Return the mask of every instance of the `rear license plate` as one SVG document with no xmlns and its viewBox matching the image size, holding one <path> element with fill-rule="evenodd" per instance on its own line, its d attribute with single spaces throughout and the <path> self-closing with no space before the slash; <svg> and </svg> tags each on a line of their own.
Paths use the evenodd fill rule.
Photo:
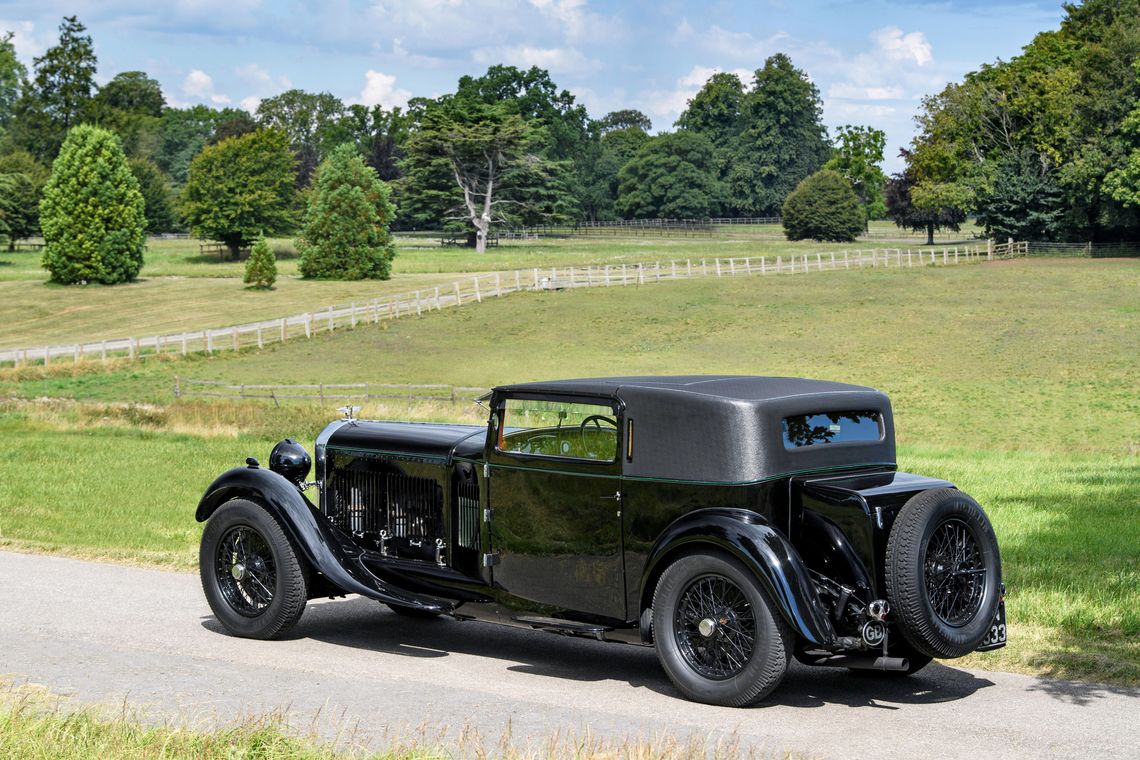
<svg viewBox="0 0 1140 760">
<path fill-rule="evenodd" d="M 997 613 L 986 636 L 975 651 L 987 651 L 999 648 L 1005 646 L 1007 642 L 1007 630 L 1004 598 L 999 604 Z"/>
</svg>

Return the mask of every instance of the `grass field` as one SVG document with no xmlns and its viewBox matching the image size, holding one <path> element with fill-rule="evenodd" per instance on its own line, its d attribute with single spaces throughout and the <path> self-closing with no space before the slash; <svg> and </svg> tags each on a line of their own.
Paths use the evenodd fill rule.
<svg viewBox="0 0 1140 760">
<path fill-rule="evenodd" d="M 217 254 L 200 255 L 197 240 L 156 240 L 149 242 L 145 265 L 137 282 L 111 287 L 94 285 L 64 287 L 46 283 L 46 273 L 39 265 L 39 253 L 0 251 L 0 347 L 27 347 L 159 334 L 226 326 L 318 310 L 332 304 L 344 304 L 449 285 L 463 274 L 551 266 L 613 264 L 725 257 L 770 256 L 821 251 L 821 244 L 756 237 L 757 227 L 739 227 L 744 232 L 731 236 L 683 238 L 605 238 L 507 242 L 481 256 L 463 248 L 441 248 L 434 238 L 399 237 L 392 279 L 385 281 L 347 282 L 300 280 L 297 271 L 298 258 L 292 240 L 277 239 L 270 242 L 278 257 L 279 278 L 275 290 L 268 292 L 246 290 L 242 283 L 245 263 L 221 260 Z M 848 250 L 904 245 L 875 241 L 844 245 Z M 918 240 L 908 244 L 917 249 Z"/>
<path fill-rule="evenodd" d="M 234 355 L 89 366 L 0 370 L 0 432 L 6 443 L 0 463 L 0 545 L 191 568 L 200 529 L 190 517 L 199 494 L 215 474 L 252 454 L 263 458 L 274 440 L 289 434 L 310 440 L 331 412 L 301 406 L 282 408 L 170 400 L 173 375 L 243 382 L 440 382 L 479 385 L 563 376 L 628 373 L 735 372 L 813 376 L 869 384 L 889 392 L 895 405 L 902 467 L 955 481 L 988 508 L 1001 542 L 1011 624 L 1011 645 L 999 653 L 969 658 L 967 664 L 1133 684 L 1140 683 L 1140 606 L 1140 363 L 1140 261 L 1051 260 L 994 263 L 968 267 L 824 273 L 795 277 L 687 281 L 633 288 L 514 295 L 473 306 Z M 365 410 L 393 417 L 448 417 L 451 409 Z"/>
</svg>

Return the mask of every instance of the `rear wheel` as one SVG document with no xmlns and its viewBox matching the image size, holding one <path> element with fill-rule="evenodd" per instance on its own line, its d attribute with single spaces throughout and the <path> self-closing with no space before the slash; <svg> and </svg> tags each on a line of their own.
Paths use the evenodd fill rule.
<svg viewBox="0 0 1140 760">
<path fill-rule="evenodd" d="M 886 552 L 886 582 L 888 598 L 903 636 L 915 651 L 925 656 L 947 658 L 960 657 L 975 649 L 985 638 L 996 615 L 1001 595 L 1000 586 L 1001 570 L 999 549 L 992 527 L 980 506 L 966 494 L 953 489 L 935 489 L 915 495 L 903 506 L 891 529 Z"/>
<path fill-rule="evenodd" d="M 653 630 L 659 661 L 674 685 L 690 700 L 726 706 L 745 706 L 759 701 L 776 687 L 785 673 L 791 654 L 792 637 L 789 628 L 773 607 L 754 575 L 735 560 L 716 554 L 698 554 L 681 558 L 668 567 L 660 577 L 653 599 Z"/>
<path fill-rule="evenodd" d="M 228 502 L 216 511 L 207 524 L 200 547 L 200 574 L 204 593 L 215 616 L 230 633 L 247 638 L 272 639 L 282 636 L 297 623 L 303 613 L 307 598 L 307 567 L 276 520 L 260 505 L 241 499 Z"/>
</svg>

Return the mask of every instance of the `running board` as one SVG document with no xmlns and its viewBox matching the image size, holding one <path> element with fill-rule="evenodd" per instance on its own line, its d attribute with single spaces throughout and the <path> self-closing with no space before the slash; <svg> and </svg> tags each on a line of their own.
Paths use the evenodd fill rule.
<svg viewBox="0 0 1140 760">
<path fill-rule="evenodd" d="M 529 626 L 534 629 L 560 634 L 592 637 L 600 641 L 605 640 L 604 634 L 613 629 L 605 626 L 553 618 L 534 616 L 519 616 L 511 618 L 513 622 Z"/>
</svg>

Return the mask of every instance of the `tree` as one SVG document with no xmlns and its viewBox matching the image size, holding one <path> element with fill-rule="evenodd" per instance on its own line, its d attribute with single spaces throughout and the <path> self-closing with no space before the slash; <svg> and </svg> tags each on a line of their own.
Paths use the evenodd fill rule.
<svg viewBox="0 0 1140 760">
<path fill-rule="evenodd" d="M 822 120 L 822 102 L 817 88 L 803 71 L 795 68 L 789 58 L 781 53 L 769 57 L 762 68 L 755 72 L 753 89 L 745 95 L 741 105 L 742 129 L 726 179 L 728 187 L 728 205 L 738 213 L 760 216 L 776 216 L 788 194 L 804 179 L 821 168 L 829 156 L 830 150 Z"/>
<path fill-rule="evenodd" d="M 742 109 L 745 98 L 745 90 L 740 78 L 734 73 L 718 72 L 713 74 L 698 93 L 688 101 L 687 107 L 675 123 L 679 129 L 700 133 L 709 138 L 717 148 L 726 149 L 738 137 L 742 124 Z"/>
<path fill-rule="evenodd" d="M 1031 152 L 1013 157 L 1002 166 L 990 190 L 978 202 L 978 223 L 982 225 L 987 235 L 998 239 L 1011 238 L 1019 240 L 1055 240 L 1060 232 L 1065 213 L 1063 192 L 1048 164 L 1044 164 Z"/>
<path fill-rule="evenodd" d="M 572 198 L 566 186 L 567 163 L 550 161 L 538 153 L 548 139 L 542 127 L 532 126 L 503 105 L 488 106 L 447 96 L 419 105 L 418 124 L 406 147 L 399 205 L 422 224 L 433 225 L 446 218 L 462 219 L 474 229 L 474 246 L 479 253 L 485 252 L 487 236 L 492 223 L 532 224 L 545 218 L 570 215 L 564 205 Z"/>
<path fill-rule="evenodd" d="M 166 104 L 160 83 L 141 71 L 130 71 L 117 74 L 110 82 L 100 88 L 94 99 L 97 105 L 115 109 L 123 112 L 153 117 L 160 117 Z"/>
<path fill-rule="evenodd" d="M 41 265 L 49 271 L 53 281 L 65 284 L 88 282 L 112 284 L 133 280 L 142 267 L 145 242 L 144 202 L 117 137 L 109 131 L 89 125 L 80 125 L 70 131 L 54 163 L 41 202 L 41 225 L 45 243 Z"/>
<path fill-rule="evenodd" d="M 932 245 L 935 231 L 943 228 L 958 231 L 966 218 L 968 199 L 961 191 L 947 193 L 944 185 L 941 191 L 929 185 L 919 193 L 923 205 L 917 205 L 912 199 L 912 192 L 916 186 L 914 166 L 909 166 L 903 173 L 893 175 L 886 185 L 884 194 L 888 217 L 899 227 L 927 233 L 927 244 Z M 900 154 L 909 161 L 909 153 L 904 149 Z"/>
<path fill-rule="evenodd" d="M 0 36 L 0 136 L 10 123 L 20 94 L 21 83 L 26 77 L 26 69 L 17 58 L 12 40 L 14 35 L 11 31 Z"/>
<path fill-rule="evenodd" d="M 647 133 L 652 130 L 652 123 L 650 118 L 637 109 L 625 109 L 608 113 L 596 123 L 600 134 L 605 135 L 614 131 L 620 130 L 637 129 Z"/>
<path fill-rule="evenodd" d="M 226 244 L 232 257 L 236 259 L 241 248 L 250 245 L 259 235 L 286 232 L 294 226 L 292 207 L 294 199 L 295 161 L 285 134 L 277 129 L 266 129 L 229 139 L 203 149 L 191 162 L 187 181 L 182 197 L 184 213 L 194 235 L 218 240 Z"/>
<path fill-rule="evenodd" d="M 783 205 L 781 217 L 786 236 L 790 240 L 812 239 L 819 241 L 850 242 L 855 239 L 864 226 L 864 219 L 858 198 L 848 181 L 836 171 L 824 169 L 803 180 L 788 197 Z"/>
<path fill-rule="evenodd" d="M 32 155 L 24 151 L 17 151 L 0 157 L 0 178 L 4 178 L 5 190 L 0 195 L 0 211 L 5 217 L 9 250 L 14 250 L 16 241 L 33 237 L 40 233 L 39 208 L 44 188 L 49 176 L 49 170 L 37 162 Z"/>
<path fill-rule="evenodd" d="M 1105 178 L 1105 189 L 1112 198 L 1127 208 L 1140 209 L 1140 98 L 1138 98 L 1135 106 L 1123 122 L 1121 131 L 1124 138 L 1128 141 L 1130 150 L 1126 158 L 1120 165 L 1108 172 Z M 1140 85 L 1140 59 L 1133 63 L 1138 83 Z"/>
<path fill-rule="evenodd" d="M 618 218 L 614 205 L 619 195 L 620 181 L 619 172 L 651 138 L 638 125 L 625 128 L 606 131 L 600 136 L 596 150 L 581 159 L 580 170 L 584 177 L 584 191 L 581 198 L 582 208 L 588 220 L 610 220 Z"/>
<path fill-rule="evenodd" d="M 615 204 L 616 211 L 626 218 L 670 218 L 693 219 L 707 218 L 720 203 L 722 189 L 712 170 L 714 149 L 710 140 L 702 135 L 685 131 L 660 135 L 648 141 L 619 172 L 619 195 Z"/>
<path fill-rule="evenodd" d="M 846 125 L 839 127 L 835 140 L 836 145 L 832 156 L 823 167 L 837 171 L 851 183 L 858 197 L 866 220 L 882 217 L 886 211 L 883 190 L 886 183 L 886 177 L 881 168 L 886 140 L 884 131 L 868 127 Z"/>
<path fill-rule="evenodd" d="M 94 78 L 97 61 L 90 36 L 85 34 L 86 27 L 74 16 L 64 18 L 59 28 L 60 36 L 58 43 L 46 51 L 44 55 L 34 59 L 35 77 L 23 89 L 16 107 L 16 116 L 11 126 L 15 143 L 46 163 L 53 160 L 70 128 L 80 123 L 90 102 L 95 86 Z"/>
<path fill-rule="evenodd" d="M 396 212 L 389 199 L 390 189 L 363 160 L 352 145 L 344 145 L 335 149 L 319 167 L 301 235 L 296 245 L 301 253 L 300 272 L 306 278 L 357 280 L 362 279 L 388 279 L 395 248 L 388 228 Z"/>
<path fill-rule="evenodd" d="M 347 140 L 341 131 L 342 120 L 346 112 L 343 102 L 331 93 L 311 93 L 298 89 L 291 89 L 281 94 L 261 101 L 256 112 L 256 118 L 259 126 L 279 129 L 287 135 L 297 160 L 297 187 L 308 187 L 313 172 L 326 155 L 337 145 Z"/>
<path fill-rule="evenodd" d="M 398 108 L 385 110 L 379 105 L 370 108 L 355 104 L 350 106 L 341 121 L 340 130 L 347 140 L 354 143 L 368 165 L 375 169 L 381 181 L 392 182 L 400 177 L 399 163 L 404 154 L 404 146 L 410 134 L 411 119 Z"/>
<path fill-rule="evenodd" d="M 166 108 L 157 127 L 157 144 L 152 159 L 177 187 L 186 183 L 190 161 L 208 144 L 215 144 L 226 137 L 235 137 L 256 130 L 256 125 L 249 125 L 249 116 L 245 111 L 230 108 L 216 110 L 204 105 L 196 105 L 186 109 Z"/>
<path fill-rule="evenodd" d="M 157 166 L 149 160 L 136 158 L 129 161 L 131 171 L 138 183 L 140 192 L 144 200 L 146 223 L 146 229 L 149 234 L 157 234 L 173 231 L 179 225 L 171 200 L 171 190 L 165 177 Z"/>
<path fill-rule="evenodd" d="M 253 290 L 269 290 L 273 288 L 277 275 L 277 270 L 275 257 L 264 236 L 259 236 L 252 248 L 250 255 L 246 263 L 243 282 Z"/>
</svg>

